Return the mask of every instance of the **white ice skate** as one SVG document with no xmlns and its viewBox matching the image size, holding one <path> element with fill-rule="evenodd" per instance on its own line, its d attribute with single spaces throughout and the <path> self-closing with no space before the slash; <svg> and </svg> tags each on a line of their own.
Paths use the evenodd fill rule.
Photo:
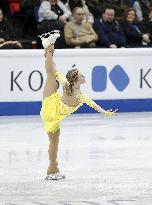
<svg viewBox="0 0 152 205">
<path fill-rule="evenodd" d="M 50 174 L 46 176 L 46 180 L 54 180 L 65 179 L 65 175 L 64 175 L 59 172 L 58 172 L 54 174 Z"/>
<path fill-rule="evenodd" d="M 57 172 L 57 174 L 58 178 L 63 179 L 65 179 L 66 178 L 64 174 L 62 174 L 59 172 Z"/>
<path fill-rule="evenodd" d="M 37 36 L 41 38 L 42 42 L 42 44 L 45 50 L 48 46 L 49 46 L 56 43 L 54 42 L 58 39 L 57 38 L 61 37 L 60 36 L 60 34 L 58 30 L 55 30 L 50 32 Z"/>
</svg>

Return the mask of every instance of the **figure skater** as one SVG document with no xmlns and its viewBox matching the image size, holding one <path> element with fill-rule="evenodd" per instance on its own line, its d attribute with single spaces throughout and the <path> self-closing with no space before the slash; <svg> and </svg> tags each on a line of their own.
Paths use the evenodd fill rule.
<svg viewBox="0 0 152 205">
<path fill-rule="evenodd" d="M 80 86 L 85 83 L 85 77 L 78 69 L 74 67 L 74 68 L 68 71 L 66 77 L 56 69 L 56 66 L 53 60 L 54 44 L 56 40 L 61 35 L 57 32 L 53 32 L 55 33 L 50 33 L 49 37 L 47 38 L 41 36 L 43 46 L 45 50 L 45 67 L 47 76 L 46 81 L 44 88 L 42 106 L 40 113 L 44 126 L 45 130 L 48 135 L 49 139 L 49 151 L 48 149 L 50 163 L 47 170 L 47 174 L 46 179 L 49 180 L 55 180 L 64 179 L 65 175 L 61 174 L 59 171 L 57 159 L 58 147 L 60 131 L 60 121 L 75 111 L 81 106 L 85 103 L 99 112 L 109 116 L 116 115 L 115 111 L 109 110 L 105 110 L 98 105 L 92 100 L 83 92 L 81 91 Z M 62 84 L 63 88 L 63 97 L 57 91 L 56 79 Z"/>
</svg>

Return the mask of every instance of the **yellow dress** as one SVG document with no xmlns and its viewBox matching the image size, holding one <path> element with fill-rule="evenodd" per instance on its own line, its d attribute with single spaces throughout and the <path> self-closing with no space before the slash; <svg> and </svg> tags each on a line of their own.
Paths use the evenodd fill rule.
<svg viewBox="0 0 152 205">
<path fill-rule="evenodd" d="M 53 94 L 48 97 L 44 98 L 42 102 L 42 107 L 40 113 L 44 126 L 45 131 L 48 133 L 53 133 L 57 131 L 60 127 L 60 121 L 66 117 L 67 116 L 74 112 L 81 106 L 85 103 L 91 107 L 93 108 L 96 103 L 92 100 L 84 93 L 82 92 L 77 96 L 79 100 L 79 104 L 76 106 L 71 106 L 71 107 L 62 102 L 62 98 L 60 94 L 58 92 L 54 92 Z M 65 83 L 68 83 L 67 79 L 64 76 L 64 75 L 58 72 L 56 72 L 56 79 L 62 83 L 63 87 Z"/>
</svg>

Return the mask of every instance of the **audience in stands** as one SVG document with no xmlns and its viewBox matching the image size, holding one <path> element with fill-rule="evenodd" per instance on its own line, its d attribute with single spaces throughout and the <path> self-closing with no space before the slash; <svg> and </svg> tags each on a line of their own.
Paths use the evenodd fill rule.
<svg viewBox="0 0 152 205">
<path fill-rule="evenodd" d="M 21 48 L 23 44 L 24 48 L 31 48 L 32 42 L 35 39 L 38 43 L 38 48 L 42 48 L 41 42 L 39 38 L 37 38 L 38 35 L 53 30 L 60 30 L 61 36 L 56 43 L 56 48 L 86 47 L 90 48 L 94 47 L 105 48 L 137 47 L 152 47 L 152 0 L 78 0 L 0 0 L 0 48 Z M 21 40 L 22 44 L 15 40 L 16 38 Z M 7 17 L 4 20 L 4 15 Z"/>
<path fill-rule="evenodd" d="M 139 22 L 137 22 L 136 15 L 136 13 L 134 9 L 132 8 L 128 8 L 130 9 L 127 9 L 124 19 L 124 20 L 121 25 L 124 31 L 127 41 L 127 47 L 144 47 L 151 46 L 151 42 L 149 33 L 144 32 L 144 30 L 142 24 Z"/>
<path fill-rule="evenodd" d="M 45 33 L 52 30 L 60 30 L 61 34 L 61 37 L 57 40 L 56 44 L 56 48 L 63 48 L 65 47 L 64 38 L 64 26 L 68 19 L 70 18 L 71 14 L 69 11 L 61 1 L 57 0 L 48 0 L 50 1 L 44 0 L 41 4 L 38 12 L 39 16 L 39 23 L 40 21 L 39 30 L 39 34 Z"/>
<path fill-rule="evenodd" d="M 89 10 L 87 4 L 86 6 L 86 1 L 84 0 L 68 0 L 66 4 L 65 5 L 72 14 L 73 9 L 77 7 L 79 7 L 83 8 L 84 14 L 85 14 L 84 19 L 85 20 L 91 23 L 95 22 L 94 21 L 94 18 L 92 14 Z"/>
<path fill-rule="evenodd" d="M 72 13 L 72 17 L 71 21 L 68 22 L 65 26 L 64 33 L 65 31 L 65 40 L 67 44 L 68 45 L 72 47 L 83 47 L 81 48 L 88 47 L 94 47 L 97 45 L 95 44 L 98 38 L 97 35 L 93 29 L 91 23 L 84 21 L 84 12 L 83 8 L 79 7 L 75 7 L 77 8 L 74 8 Z"/>
<path fill-rule="evenodd" d="M 3 49 L 1 48 L 6 49 L 15 49 L 22 48 L 22 47 L 21 43 L 16 40 L 15 41 L 15 36 L 13 31 L 12 29 L 5 18 L 4 17 L 2 9 L 0 9 L 0 48 Z"/>
<path fill-rule="evenodd" d="M 96 19 L 93 25 L 94 30 L 95 30 L 98 35 L 99 39 L 98 44 L 99 47 L 110 48 L 118 48 L 125 47 L 126 45 L 126 39 L 123 31 L 119 22 L 115 20 L 115 12 L 114 8 L 110 6 L 106 6 L 103 10 L 101 18 Z"/>
</svg>

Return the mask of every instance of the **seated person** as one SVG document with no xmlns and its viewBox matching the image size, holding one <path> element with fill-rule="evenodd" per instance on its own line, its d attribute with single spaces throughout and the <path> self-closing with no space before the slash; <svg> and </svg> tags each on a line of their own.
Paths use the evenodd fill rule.
<svg viewBox="0 0 152 205">
<path fill-rule="evenodd" d="M 82 8 L 80 7 L 75 7 L 77 8 L 73 9 L 72 18 L 72 20 L 68 22 L 65 26 L 64 32 L 65 34 L 65 40 L 67 44 L 68 45 L 72 47 L 94 47 L 96 46 L 95 42 L 96 42 L 98 38 L 97 35 L 93 29 L 91 24 L 88 22 L 84 21 L 84 12 Z"/>
<path fill-rule="evenodd" d="M 61 38 L 56 42 L 56 47 L 59 48 L 64 48 L 65 45 L 64 40 L 64 26 L 71 14 L 62 2 L 58 0 L 45 0 L 41 2 L 38 12 L 40 25 L 39 26 L 39 34 L 42 34 L 52 30 L 60 30 L 61 34 Z"/>
<path fill-rule="evenodd" d="M 148 18 L 144 19 L 142 23 L 144 31 L 150 35 L 151 42 L 152 40 L 152 7 L 149 9 Z"/>
<path fill-rule="evenodd" d="M 150 46 L 151 42 L 149 34 L 144 32 L 144 30 L 141 23 L 136 21 L 136 13 L 134 9 L 132 8 L 130 8 L 126 10 L 126 14 L 125 15 L 124 20 L 121 24 L 125 34 L 127 41 L 127 47 L 145 47 Z"/>
<path fill-rule="evenodd" d="M 22 47 L 21 43 L 17 41 L 14 39 L 15 37 L 12 29 L 4 18 L 3 12 L 1 8 L 0 10 L 0 48 L 3 49 L 1 48 L 5 49 L 3 48 L 8 49 L 12 49 L 10 48 L 15 49 L 22 48 Z"/>
<path fill-rule="evenodd" d="M 55 24 L 55 20 L 59 20 L 64 23 L 66 23 L 68 18 L 69 18 L 71 14 L 61 1 L 57 0 L 45 0 L 43 1 L 42 1 L 40 6 L 39 9 L 38 13 L 39 17 L 39 22 L 42 22 L 44 20 L 50 20 L 54 21 Z"/>
<path fill-rule="evenodd" d="M 99 39 L 98 44 L 99 47 L 108 48 L 116 48 L 125 47 L 126 45 L 126 39 L 120 24 L 115 20 L 115 12 L 114 8 L 110 6 L 106 6 L 103 10 L 102 16 L 100 18 L 96 19 L 93 25 L 93 27 L 95 31 L 98 35 Z"/>
</svg>

